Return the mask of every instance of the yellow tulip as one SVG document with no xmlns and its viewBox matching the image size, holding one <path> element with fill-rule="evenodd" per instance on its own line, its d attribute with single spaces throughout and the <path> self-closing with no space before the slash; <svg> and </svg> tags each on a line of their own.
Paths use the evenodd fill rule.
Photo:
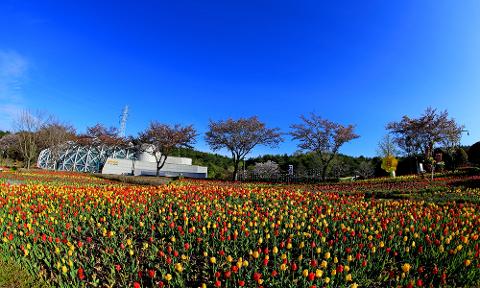
<svg viewBox="0 0 480 288">
<path fill-rule="evenodd" d="M 308 269 L 304 269 L 302 273 L 303 276 L 306 277 L 307 277 L 309 273 Z"/>
<path fill-rule="evenodd" d="M 407 263 L 406 263 L 402 265 L 402 270 L 404 273 L 408 273 L 410 270 L 411 269 L 411 265 Z"/>
</svg>

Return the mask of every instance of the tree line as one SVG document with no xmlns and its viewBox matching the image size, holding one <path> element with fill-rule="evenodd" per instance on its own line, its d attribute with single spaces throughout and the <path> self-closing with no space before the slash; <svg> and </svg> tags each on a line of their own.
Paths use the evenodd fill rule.
<svg viewBox="0 0 480 288">
<path fill-rule="evenodd" d="M 414 159 L 415 170 L 419 163 L 423 163 L 428 171 L 433 172 L 445 162 L 438 157 L 439 148 L 452 163 L 458 163 L 452 159 L 464 156 L 460 151 L 460 140 L 465 127 L 449 117 L 448 112 L 427 108 L 419 118 L 403 116 L 401 120 L 386 124 L 387 135 L 380 141 L 378 157 L 372 159 L 352 158 L 339 153 L 342 145 L 360 137 L 355 131 L 355 126 L 351 124 L 345 125 L 328 120 L 314 113 L 300 116 L 299 121 L 290 126 L 290 131 L 284 132 L 275 127 L 269 127 L 256 116 L 236 119 L 210 120 L 204 139 L 214 153 L 224 149 L 230 152 L 230 157 L 198 152 L 194 152 L 193 147 L 199 135 L 193 125 L 167 124 L 154 121 L 136 136 L 120 137 L 117 129 L 99 124 L 87 128 L 85 133 L 76 133 L 75 128 L 52 117 L 45 117 L 41 114 L 24 111 L 20 114 L 14 125 L 14 133 L 0 133 L 0 160 L 4 158 L 21 159 L 26 168 L 30 168 L 41 150 L 50 147 L 53 165 L 58 161 L 68 142 L 94 149 L 100 149 L 104 146 L 129 148 L 153 155 L 156 161 L 157 176 L 170 156 L 183 156 L 193 158 L 195 164 L 205 165 L 220 178 L 225 178 L 229 173 L 232 180 L 237 180 L 246 169 L 265 174 L 287 170 L 289 165 L 294 165 L 296 172 L 304 170 L 315 169 L 320 179 L 325 180 L 330 177 L 340 177 L 349 173 L 367 177 L 379 174 L 378 169 L 382 158 L 393 156 L 405 159 Z M 287 157 L 271 157 L 267 155 L 260 159 L 245 159 L 256 146 L 277 147 L 287 135 L 296 142 L 300 152 Z"/>
</svg>

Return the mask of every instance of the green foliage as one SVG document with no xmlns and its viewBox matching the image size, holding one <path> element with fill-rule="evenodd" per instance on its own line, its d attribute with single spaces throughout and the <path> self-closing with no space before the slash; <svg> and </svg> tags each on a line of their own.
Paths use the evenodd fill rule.
<svg viewBox="0 0 480 288">
<path fill-rule="evenodd" d="M 279 164 L 280 170 L 285 174 L 288 170 L 288 166 L 293 164 L 295 173 L 298 174 L 315 169 L 319 169 L 319 161 L 317 153 L 296 153 L 292 155 L 282 154 L 273 155 L 273 153 L 251 158 L 245 160 L 245 166 L 247 170 L 253 169 L 255 163 L 273 161 Z M 208 177 L 211 179 L 228 179 L 232 176 L 233 167 L 230 158 L 222 155 L 205 152 L 201 152 L 190 149 L 176 149 L 171 155 L 191 158 L 194 165 L 208 166 Z M 338 154 L 327 173 L 331 178 L 352 177 L 363 161 L 371 162 L 375 170 L 375 177 L 382 177 L 390 175 L 381 168 L 382 158 L 378 157 L 369 158 L 364 156 L 354 157 L 342 154 Z M 396 172 L 397 176 L 416 174 L 416 159 L 413 157 L 398 157 L 398 164 Z M 467 156 L 463 148 L 459 148 L 454 156 L 455 161 L 463 162 Z M 452 160 L 448 154 L 443 153 L 447 169 L 450 169 Z M 343 169 L 336 170 L 339 165 Z M 443 152 L 439 148 L 438 152 Z"/>
<path fill-rule="evenodd" d="M 0 130 L 0 138 L 1 138 L 6 135 L 11 133 L 8 131 L 6 131 Z"/>
<path fill-rule="evenodd" d="M 478 165 L 480 165 L 480 141 L 472 145 L 468 151 L 468 158 L 471 163 Z"/>
<path fill-rule="evenodd" d="M 185 157 L 192 158 L 192 165 L 207 166 L 208 168 L 208 178 L 213 179 L 226 179 L 231 178 L 232 173 L 233 169 L 232 162 L 230 158 L 217 154 L 210 153 L 197 151 L 192 149 L 181 148 L 177 148 L 172 152 L 171 156 Z"/>
<path fill-rule="evenodd" d="M 282 154 L 284 155 L 265 155 L 248 159 L 245 166 L 250 167 L 259 162 L 273 161 L 279 164 L 280 170 L 285 172 L 288 171 L 288 165 L 294 165 L 294 173 L 301 174 L 306 171 L 317 169 L 320 167 L 320 160 L 316 153 L 296 153 L 292 155 Z M 327 170 L 327 174 L 338 177 L 352 176 L 359 166 L 364 161 L 369 161 L 373 160 L 362 156 L 358 157 L 354 157 L 341 154 L 338 153 L 332 166 Z M 335 166 L 341 166 L 342 170 L 338 173 L 334 173 Z"/>
<path fill-rule="evenodd" d="M 417 163 L 418 160 L 413 157 L 403 157 L 399 159 L 399 161 L 396 172 L 397 176 L 415 174 L 417 173 L 416 167 Z"/>
<path fill-rule="evenodd" d="M 459 166 L 464 165 L 468 163 L 468 155 L 463 148 L 458 148 L 455 153 L 455 162 L 456 166 Z"/>
<path fill-rule="evenodd" d="M 175 156 L 192 158 L 192 165 L 208 166 L 208 177 L 211 179 L 228 179 L 231 177 L 233 170 L 232 162 L 230 158 L 222 155 L 198 151 L 191 149 L 186 149 L 180 148 L 173 151 L 171 156 Z M 289 165 L 294 165 L 294 173 L 298 174 L 319 168 L 319 161 L 317 153 L 296 153 L 292 155 L 282 154 L 273 155 L 269 154 L 257 157 L 253 157 L 245 160 L 245 166 L 247 170 L 252 170 L 256 163 L 271 161 L 278 163 L 281 171 L 287 173 Z M 377 157 L 372 158 L 362 157 L 355 157 L 339 154 L 338 153 L 332 166 L 327 172 L 329 175 L 337 177 L 348 177 L 353 175 L 363 161 L 371 162 L 375 169 L 375 176 L 388 176 L 381 168 L 381 159 Z M 336 166 L 342 166 L 341 172 L 334 171 Z M 240 167 L 243 167 L 243 163 L 241 163 Z"/>
</svg>

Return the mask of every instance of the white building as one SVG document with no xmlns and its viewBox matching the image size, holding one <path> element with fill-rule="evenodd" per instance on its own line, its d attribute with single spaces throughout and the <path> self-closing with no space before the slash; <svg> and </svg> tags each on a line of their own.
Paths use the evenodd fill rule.
<svg viewBox="0 0 480 288">
<path fill-rule="evenodd" d="M 102 174 L 128 175 L 143 176 L 150 175 L 148 176 L 156 175 L 156 162 L 154 157 L 150 154 L 146 153 L 142 153 L 138 159 L 139 160 L 122 159 L 108 158 L 105 163 L 102 170 Z M 177 157 L 169 156 L 166 161 L 165 164 L 160 171 L 160 176 L 172 177 L 181 176 L 192 178 L 207 178 L 208 172 L 207 167 L 192 165 L 192 159 L 183 157 Z"/>
</svg>

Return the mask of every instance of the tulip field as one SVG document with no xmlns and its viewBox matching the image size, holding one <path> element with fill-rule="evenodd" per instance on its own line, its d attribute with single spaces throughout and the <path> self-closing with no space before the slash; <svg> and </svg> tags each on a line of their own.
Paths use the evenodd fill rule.
<svg viewBox="0 0 480 288">
<path fill-rule="evenodd" d="M 0 175 L 0 258 L 13 260 L 33 275 L 37 275 L 53 287 L 440 287 L 476 287 L 480 285 L 480 188 L 453 184 L 467 180 L 477 181 L 476 176 L 455 176 L 440 178 L 432 182 L 414 177 L 392 180 L 382 179 L 323 185 L 285 185 L 262 183 L 257 184 L 191 180 L 179 180 L 163 186 L 139 186 L 111 182 L 83 174 L 38 171 L 34 172 L 3 171 Z M 387 197 L 390 191 L 400 197 Z"/>
</svg>

